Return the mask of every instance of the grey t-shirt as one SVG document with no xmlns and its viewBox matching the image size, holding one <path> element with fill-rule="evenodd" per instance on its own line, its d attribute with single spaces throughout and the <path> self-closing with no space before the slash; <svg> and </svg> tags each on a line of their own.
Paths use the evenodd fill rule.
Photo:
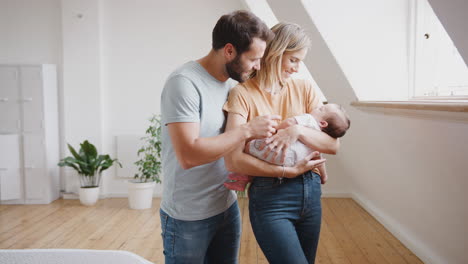
<svg viewBox="0 0 468 264">
<path fill-rule="evenodd" d="M 222 108 L 227 98 L 230 88 L 236 85 L 236 82 L 230 79 L 225 82 L 221 82 L 208 73 L 199 63 L 192 61 L 183 65 L 172 73 L 166 81 L 161 97 L 162 129 L 162 152 L 163 194 L 161 207 L 167 214 L 176 219 L 190 221 L 206 219 L 222 212 L 229 208 L 236 200 L 236 194 L 223 186 L 227 178 L 227 172 L 223 158 L 210 163 L 184 170 L 178 162 L 168 130 L 167 124 L 179 122 L 190 122 L 199 123 L 200 127 L 199 137 L 211 137 L 216 136 L 224 132 L 226 118 Z"/>
</svg>

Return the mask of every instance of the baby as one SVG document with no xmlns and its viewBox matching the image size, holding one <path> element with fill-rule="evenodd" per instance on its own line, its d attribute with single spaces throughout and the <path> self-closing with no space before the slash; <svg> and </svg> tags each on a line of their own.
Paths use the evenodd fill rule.
<svg viewBox="0 0 468 264">
<path fill-rule="evenodd" d="M 296 124 L 301 125 L 323 131 L 334 138 L 342 137 L 350 127 L 350 121 L 348 116 L 342 107 L 336 104 L 328 104 L 315 109 L 311 114 L 305 114 L 289 118 L 280 123 L 277 129 L 280 130 Z M 268 151 L 266 147 L 261 150 L 261 146 L 265 144 L 265 139 L 257 139 L 248 142 L 245 147 L 244 152 L 252 155 L 262 160 L 278 165 L 282 165 L 287 167 L 291 167 L 314 151 L 299 141 L 294 142 L 286 151 L 284 161 L 282 160 L 283 152 L 277 154 L 276 158 L 272 160 L 275 153 L 271 152 L 265 157 L 266 151 Z M 231 174 L 227 177 L 230 181 L 223 183 L 228 189 L 240 191 L 244 191 L 246 186 L 253 178 L 249 176 L 236 174 Z M 322 185 L 326 182 L 328 178 L 324 163 L 318 167 Z"/>
</svg>

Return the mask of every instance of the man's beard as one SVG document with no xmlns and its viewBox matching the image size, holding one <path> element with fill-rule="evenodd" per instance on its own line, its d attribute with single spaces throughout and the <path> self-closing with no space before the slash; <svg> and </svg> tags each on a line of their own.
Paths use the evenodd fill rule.
<svg viewBox="0 0 468 264">
<path fill-rule="evenodd" d="M 230 78 L 231 78 L 241 83 L 245 81 L 246 81 L 247 78 L 243 78 L 242 73 L 244 73 L 241 63 L 239 54 L 233 60 L 225 65 L 226 66 L 226 70 Z"/>
</svg>

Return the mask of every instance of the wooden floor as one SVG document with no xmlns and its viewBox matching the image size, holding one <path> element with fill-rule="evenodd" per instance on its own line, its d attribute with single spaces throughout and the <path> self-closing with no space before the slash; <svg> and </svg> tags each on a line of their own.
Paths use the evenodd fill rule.
<svg viewBox="0 0 468 264">
<path fill-rule="evenodd" d="M 155 263 L 164 263 L 162 248 L 159 214 L 159 199 L 154 199 L 153 209 L 144 210 L 129 210 L 127 204 L 127 199 L 123 198 L 101 199 L 96 206 L 90 207 L 81 206 L 78 200 L 58 200 L 48 205 L 0 205 L 0 249 L 53 248 L 106 249 L 131 251 Z M 358 264 L 373 263 L 381 264 L 390 263 L 423 263 L 380 224 L 362 208 L 351 199 L 339 198 L 323 198 L 323 218 L 319 248 L 316 263 L 354 263 Z M 239 203 L 243 219 L 243 233 L 241 241 L 240 264 L 268 263 L 258 246 L 253 235 L 249 221 L 248 210 L 248 199 L 241 198 Z"/>
</svg>

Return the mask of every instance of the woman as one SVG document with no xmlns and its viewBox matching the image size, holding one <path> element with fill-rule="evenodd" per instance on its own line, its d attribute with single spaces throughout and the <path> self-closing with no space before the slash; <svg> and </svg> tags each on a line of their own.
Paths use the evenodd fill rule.
<svg viewBox="0 0 468 264">
<path fill-rule="evenodd" d="M 314 263 L 319 237 L 321 218 L 321 183 L 315 167 L 325 160 L 312 160 L 313 154 L 293 167 L 276 166 L 262 161 L 242 152 L 244 146 L 240 146 L 224 159 L 229 171 L 255 176 L 249 191 L 249 207 L 251 224 L 258 243 L 270 263 Z M 240 83 L 230 91 L 229 99 L 223 108 L 228 112 L 227 131 L 247 122 L 256 116 L 268 114 L 278 114 L 284 119 L 293 116 L 312 112 L 313 109 L 322 105 L 313 87 L 308 81 L 290 79 L 291 74 L 297 72 L 300 64 L 306 55 L 310 42 L 304 31 L 297 25 L 289 23 L 280 23 L 271 28 L 276 36 L 268 45 L 261 63 L 261 69 L 254 73 L 254 77 L 244 83 Z M 339 146 L 339 142 L 323 132 L 296 125 L 280 131 L 268 140 L 270 149 L 275 152 L 281 151 L 297 140 L 316 150 L 324 153 L 335 154 Z"/>
</svg>

